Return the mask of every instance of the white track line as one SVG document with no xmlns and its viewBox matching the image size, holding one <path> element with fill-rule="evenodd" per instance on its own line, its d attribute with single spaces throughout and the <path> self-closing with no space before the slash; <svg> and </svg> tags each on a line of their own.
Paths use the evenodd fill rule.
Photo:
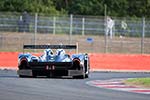
<svg viewBox="0 0 150 100">
<path fill-rule="evenodd" d="M 110 89 L 115 90 L 124 91 L 136 93 L 146 94 L 150 94 L 150 89 L 144 88 L 142 88 L 134 86 L 127 85 L 123 83 L 123 80 L 127 80 L 125 79 L 112 79 L 108 80 L 95 80 L 86 82 L 88 85 L 100 88 Z"/>
</svg>

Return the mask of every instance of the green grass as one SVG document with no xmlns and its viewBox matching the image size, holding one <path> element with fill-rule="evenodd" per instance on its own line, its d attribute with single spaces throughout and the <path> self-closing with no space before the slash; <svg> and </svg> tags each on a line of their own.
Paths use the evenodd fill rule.
<svg viewBox="0 0 150 100">
<path fill-rule="evenodd" d="M 139 78 L 129 79 L 125 81 L 126 84 L 139 86 L 146 87 L 150 88 L 150 77 L 146 77 L 148 78 Z"/>
</svg>

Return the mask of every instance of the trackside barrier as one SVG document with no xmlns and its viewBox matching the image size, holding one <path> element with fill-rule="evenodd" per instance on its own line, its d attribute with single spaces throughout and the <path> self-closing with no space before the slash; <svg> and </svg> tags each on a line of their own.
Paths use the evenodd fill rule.
<svg viewBox="0 0 150 100">
<path fill-rule="evenodd" d="M 146 71 L 150 72 L 150 55 L 132 54 L 131 55 L 125 54 L 102 54 L 96 53 L 92 53 L 88 55 L 90 55 L 90 60 L 91 70 L 94 71 Z M 18 61 L 18 54 L 20 53 L 16 52 L 0 52 L 0 68 L 3 69 L 17 69 Z"/>
<path fill-rule="evenodd" d="M 18 54 L 20 53 L 16 52 L 0 52 L 0 68 L 4 69 L 2 68 L 4 68 L 8 69 L 6 68 L 11 69 L 17 69 L 18 59 Z"/>
<path fill-rule="evenodd" d="M 94 70 L 107 71 L 143 71 L 150 72 L 150 55 L 133 54 L 130 55 L 126 54 L 125 54 L 91 54 L 90 57 L 91 65 L 93 70 L 96 71 Z"/>
</svg>

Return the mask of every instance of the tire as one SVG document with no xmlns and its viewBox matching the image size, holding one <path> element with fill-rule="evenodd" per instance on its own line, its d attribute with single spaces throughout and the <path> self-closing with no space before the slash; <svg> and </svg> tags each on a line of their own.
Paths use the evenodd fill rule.
<svg viewBox="0 0 150 100">
<path fill-rule="evenodd" d="M 80 77 L 79 75 L 79 79 L 84 79 L 85 77 L 85 75 L 81 75 Z"/>
<path fill-rule="evenodd" d="M 85 78 L 89 78 L 88 73 L 87 75 L 86 73 Z"/>
<path fill-rule="evenodd" d="M 36 78 L 38 76 L 34 75 L 33 74 L 32 78 Z"/>
<path fill-rule="evenodd" d="M 20 78 L 25 78 L 27 77 L 23 75 L 19 75 Z"/>
<path fill-rule="evenodd" d="M 19 75 L 20 78 L 31 78 L 33 77 L 29 76 Z"/>
<path fill-rule="evenodd" d="M 36 78 L 37 76 L 37 75 L 36 71 L 32 71 L 32 75 L 33 73 L 32 78 Z"/>
<path fill-rule="evenodd" d="M 85 77 L 85 75 L 80 75 L 78 76 L 73 76 L 73 78 L 78 79 L 84 79 Z"/>
</svg>

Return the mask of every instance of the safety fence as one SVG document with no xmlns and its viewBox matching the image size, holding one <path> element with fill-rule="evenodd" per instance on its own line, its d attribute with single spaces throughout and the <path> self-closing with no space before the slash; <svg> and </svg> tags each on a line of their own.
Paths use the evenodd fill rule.
<svg viewBox="0 0 150 100">
<path fill-rule="evenodd" d="M 102 16 L 91 16 L 71 15 L 63 15 L 59 16 L 49 15 L 41 15 L 37 13 L 33 14 L 23 13 L 24 14 L 19 13 L 15 14 L 16 13 L 0 13 L 0 31 L 2 32 L 4 31 L 9 32 L 28 32 L 32 33 L 35 32 L 40 33 L 59 34 L 73 34 L 88 35 L 86 34 L 95 35 L 105 35 L 105 29 L 107 26 L 107 18 L 106 18 Z M 109 17 L 114 22 L 113 29 L 113 34 L 121 36 L 120 35 L 141 37 L 144 34 L 145 37 L 150 37 L 150 19 L 144 18 L 143 16 L 143 18 L 117 17 Z"/>
<path fill-rule="evenodd" d="M 42 15 L 37 13 L 33 14 L 30 14 L 26 12 L 22 13 L 2 13 L 1 11 L 0 16 L 0 50 L 3 51 L 19 51 L 23 44 L 28 44 L 26 43 L 34 44 L 45 43 L 56 44 L 63 43 L 68 44 L 72 44 L 78 42 L 80 43 L 80 49 L 84 52 L 118 53 L 142 53 L 149 54 L 150 52 L 150 19 L 144 18 L 132 18 L 126 17 L 128 18 L 122 17 L 123 18 L 113 17 L 108 17 L 111 19 L 110 24 L 107 21 L 107 17 L 99 16 L 91 16 L 69 15 L 63 15 L 59 16 L 49 15 Z M 78 37 L 74 36 L 78 34 Z M 113 24 L 111 22 L 112 20 Z M 112 33 L 112 38 L 111 36 Z M 38 41 L 43 41 L 41 42 Z"/>
</svg>

